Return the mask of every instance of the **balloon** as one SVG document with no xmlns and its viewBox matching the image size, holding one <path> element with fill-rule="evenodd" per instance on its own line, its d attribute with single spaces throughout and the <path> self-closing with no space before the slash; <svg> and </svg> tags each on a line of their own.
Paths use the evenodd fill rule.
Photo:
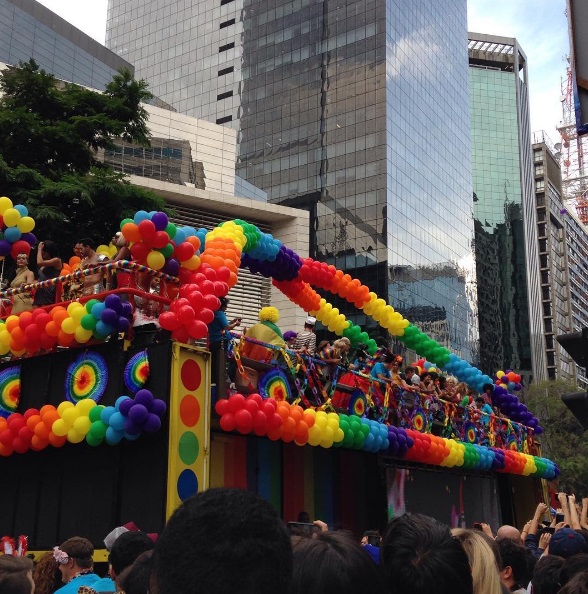
<svg viewBox="0 0 588 594">
<path fill-rule="evenodd" d="M 165 231 L 169 223 L 169 220 L 166 214 L 162 212 L 156 212 L 152 217 L 152 221 L 157 231 Z"/>
<path fill-rule="evenodd" d="M 150 220 L 147 219 L 142 221 L 138 225 L 138 229 L 140 234 L 142 238 L 153 238 L 156 232 L 155 224 Z"/>
<path fill-rule="evenodd" d="M 13 207 L 13 204 L 9 197 L 2 196 L 4 197 L 0 197 L 0 214 L 3 215 L 6 211 L 7 210 Z"/>
<path fill-rule="evenodd" d="M 147 266 L 155 270 L 160 270 L 165 264 L 165 260 L 164 256 L 160 253 L 156 251 L 151 251 L 147 257 Z"/>
<path fill-rule="evenodd" d="M 33 218 L 26 215 L 20 219 L 17 223 L 17 228 L 23 233 L 30 233 L 35 227 L 35 222 Z"/>
<path fill-rule="evenodd" d="M 7 227 L 14 227 L 17 223 L 21 217 L 21 214 L 14 208 L 9 208 L 2 213 L 4 222 Z"/>
</svg>

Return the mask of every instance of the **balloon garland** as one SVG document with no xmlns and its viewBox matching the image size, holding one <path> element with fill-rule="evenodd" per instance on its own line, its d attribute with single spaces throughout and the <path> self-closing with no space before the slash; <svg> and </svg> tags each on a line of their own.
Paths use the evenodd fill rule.
<svg viewBox="0 0 588 594">
<path fill-rule="evenodd" d="M 36 238 L 32 233 L 35 226 L 35 222 L 33 218 L 28 215 L 28 211 L 25 206 L 20 204 L 14 205 L 12 201 L 7 197 L 4 196 L 0 198 L 0 229 L 1 233 L 0 246 L 0 257 L 2 259 L 10 254 L 14 259 L 20 253 L 24 253 L 29 256 L 31 249 L 37 242 Z"/>
<path fill-rule="evenodd" d="M 220 426 L 225 431 L 236 431 L 245 435 L 252 433 L 274 440 L 293 442 L 301 446 L 307 444 L 324 448 L 345 447 L 372 452 L 378 452 L 400 458 L 433 465 L 518 474 L 551 480 L 559 474 L 559 468 L 550 460 L 515 451 L 462 442 L 416 431 L 384 424 L 369 419 L 308 409 L 270 398 L 264 400 L 258 393 L 247 396 L 233 394 L 227 399 L 216 401 L 215 410 L 220 417 Z"/>
</svg>

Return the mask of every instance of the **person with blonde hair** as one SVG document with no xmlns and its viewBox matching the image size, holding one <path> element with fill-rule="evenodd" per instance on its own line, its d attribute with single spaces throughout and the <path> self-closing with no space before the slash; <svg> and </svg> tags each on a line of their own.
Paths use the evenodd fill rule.
<svg viewBox="0 0 588 594">
<path fill-rule="evenodd" d="M 241 351 L 241 355 L 248 358 L 263 362 L 268 362 L 277 356 L 279 351 L 265 345 L 272 345 L 280 348 L 285 347 L 285 342 L 282 333 L 276 324 L 280 320 L 280 315 L 277 308 L 269 306 L 261 309 L 258 315 L 260 321 L 247 330 L 245 334 L 245 342 Z"/>
<path fill-rule="evenodd" d="M 499 571 L 495 554 L 483 535 L 479 531 L 460 528 L 455 528 L 451 530 L 453 535 L 460 542 L 467 555 L 471 568 L 473 583 L 473 590 L 474 594 L 501 594 L 501 585 Z"/>
</svg>

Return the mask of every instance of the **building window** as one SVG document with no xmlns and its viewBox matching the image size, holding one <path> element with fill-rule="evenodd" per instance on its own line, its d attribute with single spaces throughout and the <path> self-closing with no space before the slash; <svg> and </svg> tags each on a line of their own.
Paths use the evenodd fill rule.
<svg viewBox="0 0 588 594">
<path fill-rule="evenodd" d="M 543 160 L 543 151 L 540 149 L 536 149 L 538 150 L 534 150 L 534 161 L 535 163 L 544 161 Z"/>
<path fill-rule="evenodd" d="M 535 175 L 538 176 L 543 176 L 544 174 L 544 168 L 543 164 L 539 165 L 536 165 L 535 168 Z"/>
<path fill-rule="evenodd" d="M 218 76 L 222 76 L 233 72 L 234 71 L 234 67 L 232 66 L 220 70 L 219 72 L 218 70 Z"/>
<path fill-rule="evenodd" d="M 223 124 L 232 121 L 232 115 L 227 115 L 229 116 L 226 116 L 216 119 L 216 124 Z"/>
<path fill-rule="evenodd" d="M 235 43 L 233 42 L 226 44 L 219 47 L 219 53 L 226 51 L 235 47 Z"/>
<path fill-rule="evenodd" d="M 220 5 L 222 6 L 230 3 L 234 1 L 235 0 L 221 0 Z"/>
<path fill-rule="evenodd" d="M 545 188 L 545 184 L 544 180 L 537 180 L 536 183 L 536 191 L 539 192 L 544 192 Z"/>
<path fill-rule="evenodd" d="M 233 19 L 230 19 L 221 23 L 219 28 L 222 29 L 230 26 L 236 23 L 235 18 L 231 18 Z"/>
<path fill-rule="evenodd" d="M 233 91 L 231 90 L 217 95 L 217 100 L 222 100 L 227 98 L 233 96 Z"/>
</svg>

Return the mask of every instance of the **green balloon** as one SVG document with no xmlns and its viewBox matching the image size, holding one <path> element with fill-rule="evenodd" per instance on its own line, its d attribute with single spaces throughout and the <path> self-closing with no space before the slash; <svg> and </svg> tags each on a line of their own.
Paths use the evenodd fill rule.
<svg viewBox="0 0 588 594">
<path fill-rule="evenodd" d="M 174 246 L 170 243 L 168 243 L 165 247 L 157 249 L 165 258 L 167 258 L 171 257 L 174 251 Z"/>
<path fill-rule="evenodd" d="M 89 313 L 91 313 L 92 308 L 95 304 L 100 302 L 99 300 L 95 299 L 90 299 L 85 305 L 86 311 Z"/>
<path fill-rule="evenodd" d="M 122 220 L 120 224 L 120 228 L 122 231 L 123 226 L 128 223 L 132 223 L 134 222 L 133 219 L 127 218 L 126 218 Z"/>
<path fill-rule="evenodd" d="M 165 229 L 165 232 L 167 232 L 170 239 L 173 239 L 177 233 L 177 229 L 176 225 L 172 223 L 168 223 L 168 224 Z"/>
<path fill-rule="evenodd" d="M 98 320 L 90 313 L 83 315 L 80 321 L 81 326 L 86 330 L 89 330 L 94 331 Z"/>
<path fill-rule="evenodd" d="M 92 423 L 99 421 L 100 421 L 100 416 L 101 412 L 104 408 L 104 406 L 103 405 L 99 405 L 92 408 L 89 413 L 89 418 Z"/>
</svg>

